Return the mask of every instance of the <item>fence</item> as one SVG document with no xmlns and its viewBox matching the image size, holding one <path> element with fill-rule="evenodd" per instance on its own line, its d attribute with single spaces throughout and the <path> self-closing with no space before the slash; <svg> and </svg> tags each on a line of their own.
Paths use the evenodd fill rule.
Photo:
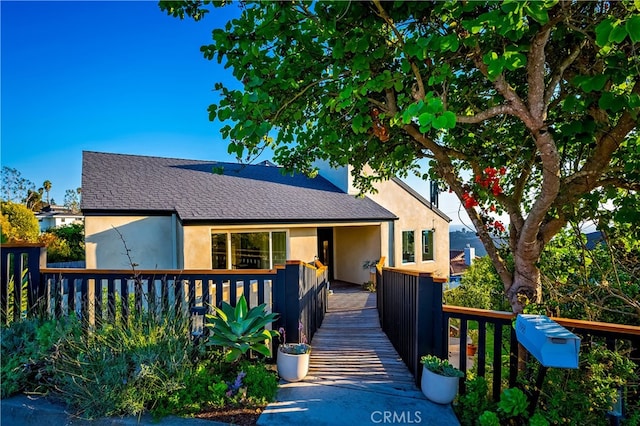
<svg viewBox="0 0 640 426">
<path fill-rule="evenodd" d="M 84 320 L 85 324 L 96 327 L 106 322 L 126 321 L 133 309 L 159 315 L 171 311 L 203 315 L 212 311 L 212 306 L 220 307 L 223 300 L 233 305 L 244 294 L 250 308 L 266 302 L 269 311 L 280 314 L 272 328 L 285 327 L 291 337 L 297 338 L 299 321 L 305 325 L 304 331 L 310 340 L 322 322 L 326 309 L 327 268 L 314 266 L 298 261 L 291 261 L 272 270 L 139 270 L 99 270 L 42 268 L 46 254 L 41 246 L 34 245 L 2 245 L 0 260 L 2 275 L 0 282 L 0 321 L 4 324 L 25 315 L 38 315 L 45 313 L 58 317 L 74 313 Z M 26 293 L 28 302 L 22 303 Z"/>
<path fill-rule="evenodd" d="M 457 349 L 460 355 L 460 369 L 467 372 L 466 339 L 472 321 L 478 332 L 477 342 L 478 348 L 474 361 L 477 365 L 477 375 L 485 377 L 490 370 L 492 375 L 491 390 L 495 401 L 504 387 L 515 385 L 520 361 L 527 357 L 524 349 L 519 346 L 512 324 L 514 313 L 442 305 L 442 280 L 435 279 L 428 274 L 390 268 L 379 268 L 377 272 L 377 302 L 381 326 L 419 384 L 421 377 L 421 367 L 419 360 L 422 355 L 430 354 L 447 359 L 453 330 L 457 330 L 459 340 Z M 599 340 L 611 350 L 624 348 L 629 352 L 630 358 L 640 365 L 640 327 L 557 318 L 553 319 L 581 337 L 585 350 L 594 342 Z M 460 392 L 465 393 L 464 380 L 461 380 Z M 452 321 L 456 321 L 456 328 L 452 327 Z M 488 338 L 490 333 L 492 337 L 492 344 Z"/>
<path fill-rule="evenodd" d="M 395 348 L 416 379 L 416 384 L 420 383 L 422 371 L 420 361 L 420 355 L 432 354 L 442 357 L 446 357 L 446 348 L 438 330 L 443 329 L 442 303 L 442 286 L 443 280 L 436 280 L 429 274 L 389 268 L 377 268 L 377 305 L 381 326 Z"/>
</svg>

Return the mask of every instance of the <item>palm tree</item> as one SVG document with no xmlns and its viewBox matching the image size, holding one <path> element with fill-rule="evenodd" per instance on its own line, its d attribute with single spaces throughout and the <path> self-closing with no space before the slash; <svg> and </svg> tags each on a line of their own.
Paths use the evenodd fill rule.
<svg viewBox="0 0 640 426">
<path fill-rule="evenodd" d="M 52 185 L 52 184 L 49 180 L 45 180 L 43 184 L 44 192 L 45 190 L 46 194 L 47 204 L 51 205 L 50 204 L 50 200 L 49 196 Z"/>
</svg>

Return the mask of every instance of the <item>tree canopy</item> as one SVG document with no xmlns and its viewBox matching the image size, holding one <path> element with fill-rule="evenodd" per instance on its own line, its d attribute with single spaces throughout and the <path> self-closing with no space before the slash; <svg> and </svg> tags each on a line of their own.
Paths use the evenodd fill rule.
<svg viewBox="0 0 640 426">
<path fill-rule="evenodd" d="M 2 242 L 15 242 L 19 241 L 26 242 L 36 242 L 40 233 L 39 223 L 32 211 L 24 205 L 7 201 L 0 202 L 1 218 L 1 226 Z"/>
<path fill-rule="evenodd" d="M 528 301 L 538 301 L 542 293 L 538 263 L 545 245 L 570 221 L 593 217 L 606 206 L 617 206 L 602 217 L 602 227 L 612 219 L 631 223 L 638 217 L 640 178 L 640 145 L 637 129 L 640 106 L 640 17 L 638 0 L 586 2 L 565 1 L 437 2 L 241 2 L 242 16 L 213 31 L 213 43 L 200 48 L 206 58 L 224 62 L 243 87 L 215 85 L 222 98 L 208 109 L 210 119 L 223 121 L 222 135 L 229 140 L 229 151 L 244 159 L 260 153 L 266 145 L 274 149 L 274 159 L 285 167 L 314 174 L 314 159 L 328 160 L 334 166 L 352 165 L 355 182 L 363 191 L 370 191 L 375 181 L 409 173 L 423 174 L 417 160 L 430 159 L 429 175 L 458 196 L 474 224 L 501 279 L 513 310 L 519 313 Z M 161 9 L 174 16 L 205 19 L 209 1 L 160 2 Z M 514 262 L 508 266 L 491 238 L 492 233 L 506 236 Z M 496 218 L 502 212 L 509 216 L 508 226 Z M 213 2 L 217 8 L 229 2 Z"/>
</svg>

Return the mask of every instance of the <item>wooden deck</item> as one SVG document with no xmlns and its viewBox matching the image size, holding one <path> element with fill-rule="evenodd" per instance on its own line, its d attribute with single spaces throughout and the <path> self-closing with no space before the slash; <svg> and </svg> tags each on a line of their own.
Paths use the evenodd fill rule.
<svg viewBox="0 0 640 426">
<path fill-rule="evenodd" d="M 313 348 L 310 359 L 309 377 L 315 381 L 338 386 L 349 387 L 383 393 L 399 394 L 410 397 L 425 398 L 416 386 L 412 375 L 380 327 L 376 305 L 376 294 L 360 290 L 359 286 L 339 286 L 329 298 L 328 310 L 323 323 L 311 342 Z"/>
</svg>

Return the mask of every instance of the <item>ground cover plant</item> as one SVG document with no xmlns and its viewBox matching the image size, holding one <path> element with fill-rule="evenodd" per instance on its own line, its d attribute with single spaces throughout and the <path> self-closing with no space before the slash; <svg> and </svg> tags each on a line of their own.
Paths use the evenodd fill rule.
<svg viewBox="0 0 640 426">
<path fill-rule="evenodd" d="M 274 399 L 277 388 L 277 376 L 274 369 L 261 360 L 245 357 L 242 361 L 231 363 L 226 361 L 222 350 L 209 347 L 202 343 L 195 345 L 190 337 L 187 315 L 166 315 L 161 318 L 135 312 L 125 324 L 107 324 L 91 331 L 74 315 L 58 319 L 23 319 L 2 328 L 2 399 L 19 392 L 40 394 L 66 403 L 73 413 L 84 418 L 93 418 L 105 416 L 139 415 L 148 411 L 158 418 L 171 414 L 217 418 L 213 413 L 223 413 L 228 410 L 253 413 L 254 418 L 268 402 Z"/>
<path fill-rule="evenodd" d="M 526 370 L 519 374 L 517 387 L 504 389 L 498 401 L 493 401 L 490 396 L 487 378 L 477 376 L 473 371 L 468 373 L 466 384 L 466 392 L 458 397 L 453 406 L 462 426 L 532 425 L 567 424 L 600 425 L 604 426 L 610 424 L 607 412 L 612 409 L 612 404 L 619 396 L 617 391 L 621 388 L 628 402 L 621 425 L 640 425 L 640 411 L 637 396 L 640 377 L 637 367 L 623 351 L 612 351 L 601 345 L 593 343 L 583 345 L 579 369 L 562 369 L 552 368 L 547 371 L 540 392 L 540 396 L 532 412 L 530 411 L 539 365 L 536 361 L 530 362 Z"/>
</svg>

